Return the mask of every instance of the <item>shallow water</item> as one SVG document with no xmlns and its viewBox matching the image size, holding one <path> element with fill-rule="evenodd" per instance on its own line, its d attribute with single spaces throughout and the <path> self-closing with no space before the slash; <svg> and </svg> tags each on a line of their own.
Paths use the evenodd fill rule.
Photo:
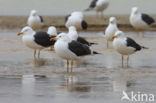
<svg viewBox="0 0 156 103">
<path fill-rule="evenodd" d="M 87 8 L 92 0 L 15 0 L 12 2 L 9 1 L 11 0 L 0 0 L 0 15 L 29 15 L 30 10 L 35 9 L 42 15 L 66 15 L 74 11 L 81 11 Z M 140 8 L 142 12 L 155 14 L 156 7 L 155 5 L 156 1 L 154 0 L 110 0 L 110 4 L 108 8 L 105 12 L 105 14 L 129 14 L 131 10 L 132 7 L 136 6 Z M 90 14 L 94 14 L 95 16 L 95 12 L 88 13 Z M 88 14 L 87 12 L 86 14 Z"/>
<path fill-rule="evenodd" d="M 81 62 L 76 62 L 73 69 L 73 73 L 67 74 L 65 61 L 56 56 L 54 52 L 50 51 L 49 52 L 49 48 L 42 51 L 41 56 L 42 60 L 36 65 L 33 64 L 33 51 L 24 46 L 21 40 L 21 37 L 16 36 L 17 30 L 13 31 L 1 31 L 0 34 L 0 95 L 0 99 L 2 103 L 29 103 L 27 102 L 36 103 L 57 103 L 61 102 L 68 103 L 83 103 L 81 102 L 90 103 L 101 103 L 105 101 L 107 103 L 121 103 L 122 91 L 126 91 L 129 95 L 133 90 L 135 92 L 148 93 L 156 95 L 156 62 L 156 54 L 155 56 L 156 48 L 156 37 L 155 32 L 149 32 L 145 33 L 145 38 L 140 37 L 136 37 L 135 33 L 131 32 L 127 32 L 126 34 L 135 39 L 139 43 L 151 49 L 147 50 L 143 50 L 131 56 L 130 57 L 129 66 L 131 67 L 122 69 L 121 66 L 121 56 L 112 49 L 112 46 L 110 49 L 106 49 L 106 42 L 102 36 L 103 32 L 91 32 L 81 33 L 81 35 L 85 37 L 90 41 L 99 43 L 99 45 L 95 45 L 91 48 L 101 53 L 101 55 L 91 56 L 86 57 L 82 58 Z"/>
</svg>

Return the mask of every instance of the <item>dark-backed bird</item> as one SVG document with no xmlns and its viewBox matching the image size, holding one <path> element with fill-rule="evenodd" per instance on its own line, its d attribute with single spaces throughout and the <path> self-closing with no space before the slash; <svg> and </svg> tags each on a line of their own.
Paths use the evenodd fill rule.
<svg viewBox="0 0 156 103">
<path fill-rule="evenodd" d="M 70 26 L 75 26 L 77 30 L 86 30 L 88 27 L 88 25 L 86 21 L 85 21 L 83 17 L 83 13 L 81 12 L 76 11 L 76 12 L 71 13 L 70 15 L 66 16 L 65 21 L 65 25 L 68 29 Z"/>
<path fill-rule="evenodd" d="M 115 17 L 110 17 L 109 22 L 109 24 L 104 33 L 104 36 L 107 41 L 107 48 L 109 48 L 109 42 L 112 42 L 113 41 L 112 36 L 114 36 L 115 32 L 119 30 L 117 26 L 117 21 Z"/>
<path fill-rule="evenodd" d="M 103 15 L 103 11 L 107 8 L 109 4 L 109 0 L 92 0 L 92 2 L 90 4 L 89 9 L 88 7 L 85 11 L 95 10 L 97 14 L 96 14 L 97 16 L 100 11 L 101 13 L 101 18 Z"/>
<path fill-rule="evenodd" d="M 55 41 L 56 40 L 50 41 L 50 38 L 52 37 L 56 37 L 54 36 L 50 36 L 50 35 L 46 33 L 48 32 L 38 31 L 40 32 L 35 32 L 31 27 L 27 26 L 25 27 L 21 30 L 22 31 L 17 34 L 19 35 L 23 35 L 22 38 L 23 43 L 28 47 L 34 50 L 34 61 L 36 64 L 36 52 L 38 49 L 38 58 L 40 61 L 40 51 L 43 49 L 51 46 L 54 45 Z"/>
<path fill-rule="evenodd" d="M 129 55 L 134 54 L 136 52 L 141 50 L 142 49 L 149 49 L 145 47 L 138 44 L 132 39 L 128 37 L 126 37 L 122 31 L 117 31 L 113 37 L 111 38 L 115 39 L 113 41 L 113 46 L 116 51 L 122 55 L 122 69 L 124 67 L 123 60 L 124 60 L 124 56 L 127 55 L 127 69 L 128 67 Z"/>
<path fill-rule="evenodd" d="M 132 26 L 136 29 L 137 35 L 139 31 L 142 31 L 143 37 L 144 35 L 144 31 L 148 29 L 149 29 L 150 25 L 156 22 L 155 21 L 152 17 L 151 17 L 148 15 L 144 13 L 140 13 L 138 8 L 137 7 L 133 7 L 131 11 L 131 14 L 129 20 L 130 18 L 130 22 Z"/>
<path fill-rule="evenodd" d="M 49 40 L 57 40 L 55 44 L 54 43 L 54 48 L 57 55 L 66 60 L 67 60 L 67 72 L 69 72 L 69 61 L 71 61 L 71 73 L 72 71 L 73 61 L 76 60 L 80 59 L 80 57 L 88 55 L 99 54 L 96 52 L 91 50 L 88 46 L 78 42 L 70 39 L 66 33 L 63 33 L 59 34 L 56 38 L 52 38 Z"/>
<path fill-rule="evenodd" d="M 33 29 L 35 30 L 40 29 L 43 25 L 43 20 L 42 16 L 40 16 L 38 15 L 36 10 L 32 10 L 30 13 L 29 17 L 27 21 L 28 26 L 29 26 Z"/>
<path fill-rule="evenodd" d="M 68 35 L 70 39 L 74 40 L 81 43 L 86 45 L 89 46 L 96 44 L 98 43 L 87 42 L 89 41 L 85 40 L 85 38 L 79 36 L 77 31 L 75 27 L 73 26 L 71 26 L 67 29 L 69 29 Z"/>
</svg>

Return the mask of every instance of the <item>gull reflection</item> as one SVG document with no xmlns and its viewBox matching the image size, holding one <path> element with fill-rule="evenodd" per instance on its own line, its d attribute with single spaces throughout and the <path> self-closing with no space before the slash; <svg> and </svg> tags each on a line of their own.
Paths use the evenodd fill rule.
<svg viewBox="0 0 156 103">
<path fill-rule="evenodd" d="M 22 75 L 21 81 L 22 79 L 21 83 L 22 81 L 22 88 L 23 94 L 27 95 L 31 96 L 29 95 L 33 95 L 34 87 L 35 89 L 35 84 L 36 80 L 34 75 Z"/>
<path fill-rule="evenodd" d="M 89 92 L 91 89 L 91 85 L 90 87 L 89 83 L 85 82 L 79 82 L 79 81 L 78 77 L 71 75 L 67 76 L 67 75 L 64 77 L 65 81 L 65 86 L 67 90 L 67 91 L 72 92 Z"/>
<path fill-rule="evenodd" d="M 120 71 L 116 71 L 112 76 L 113 80 L 113 91 L 116 92 L 120 92 L 127 91 L 127 87 L 130 86 L 130 81 L 131 83 L 130 78 L 130 74 L 129 76 L 130 73 L 126 70 L 118 70 Z"/>
</svg>

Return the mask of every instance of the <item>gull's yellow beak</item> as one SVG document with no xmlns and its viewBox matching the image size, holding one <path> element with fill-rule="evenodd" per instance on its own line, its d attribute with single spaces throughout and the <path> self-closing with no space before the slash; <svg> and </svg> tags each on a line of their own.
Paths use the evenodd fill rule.
<svg viewBox="0 0 156 103">
<path fill-rule="evenodd" d="M 23 32 L 20 32 L 17 34 L 18 36 L 23 35 Z"/>
<path fill-rule="evenodd" d="M 116 37 L 117 36 L 112 36 L 113 41 Z"/>
<path fill-rule="evenodd" d="M 58 40 L 57 39 L 55 36 L 54 38 L 50 38 L 50 41 Z"/>
</svg>

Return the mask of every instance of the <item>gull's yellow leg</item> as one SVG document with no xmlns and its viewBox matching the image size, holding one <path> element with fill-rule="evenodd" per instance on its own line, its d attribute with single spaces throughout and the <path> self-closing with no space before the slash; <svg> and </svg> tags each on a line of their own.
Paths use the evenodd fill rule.
<svg viewBox="0 0 156 103">
<path fill-rule="evenodd" d="M 36 50 L 34 50 L 34 64 L 36 64 Z"/>
<path fill-rule="evenodd" d="M 38 52 L 38 60 L 40 60 L 40 49 Z"/>
<path fill-rule="evenodd" d="M 71 71 L 72 73 L 73 65 L 73 59 L 71 62 Z"/>
<path fill-rule="evenodd" d="M 128 68 L 129 56 L 128 54 L 127 59 L 127 68 Z"/>
<path fill-rule="evenodd" d="M 122 68 L 124 68 L 124 56 L 122 54 Z"/>
<path fill-rule="evenodd" d="M 69 60 L 67 60 L 67 73 L 69 73 Z"/>
</svg>

